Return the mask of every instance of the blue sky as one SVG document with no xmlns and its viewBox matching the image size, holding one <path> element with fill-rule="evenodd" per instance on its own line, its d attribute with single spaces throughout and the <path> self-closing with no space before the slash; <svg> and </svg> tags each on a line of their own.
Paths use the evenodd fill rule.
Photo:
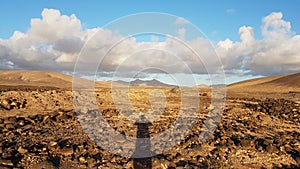
<svg viewBox="0 0 300 169">
<path fill-rule="evenodd" d="M 42 41 L 36 39 L 38 28 L 31 25 L 31 21 L 34 17 L 44 22 L 41 14 L 46 9 L 54 9 L 60 12 L 59 17 L 66 15 L 70 19 L 66 25 L 71 24 L 71 15 L 76 14 L 76 21 L 80 21 L 80 28 L 85 31 L 104 26 L 119 18 L 124 16 L 142 12 L 158 12 L 167 13 L 181 17 L 189 21 L 201 30 L 204 34 L 216 47 L 217 53 L 221 56 L 227 76 L 226 83 L 230 83 L 255 77 L 292 73 L 300 72 L 300 53 L 295 49 L 299 47 L 300 19 L 300 13 L 299 11 L 300 1 L 295 0 L 285 1 L 274 0 L 250 1 L 227 0 L 227 1 L 208 0 L 204 1 L 178 1 L 170 0 L 160 1 L 156 0 L 152 1 L 93 1 L 89 0 L 85 1 L 55 1 L 49 0 L 39 1 L 12 0 L 1 2 L 0 11 L 0 69 L 41 69 L 65 72 L 71 69 L 63 67 L 72 65 L 66 58 L 69 52 L 56 50 L 54 47 L 66 41 L 70 43 L 70 39 L 59 38 L 50 40 L 39 37 Z M 56 66 L 48 66 L 41 64 L 37 67 L 34 61 L 38 63 L 45 62 L 51 63 Z M 209 83 L 205 76 L 197 83 Z M 53 16 L 54 11 L 48 11 L 49 18 Z M 50 32 L 58 30 L 64 26 L 57 25 L 57 30 L 49 30 Z M 23 42 L 15 41 L 21 38 L 25 39 Z M 166 78 L 162 78 L 162 81 L 169 82 Z M 11 39 L 15 31 L 19 32 Z M 27 52 L 34 56 L 28 56 Z M 34 55 L 42 55 L 40 58 Z M 147 78 L 157 77 L 154 75 Z M 24 41 L 29 41 L 26 45 Z M 72 42 L 72 44 L 77 44 L 77 42 Z M 31 53 L 34 48 L 35 53 Z M 46 52 L 51 49 L 51 52 Z"/>
<path fill-rule="evenodd" d="M 1 2 L 1 12 L 0 19 L 2 23 L 0 27 L 0 38 L 9 38 L 15 30 L 26 31 L 30 26 L 30 18 L 39 18 L 42 10 L 45 8 L 50 8 L 59 9 L 63 14 L 68 15 L 75 14 L 84 24 L 87 28 L 100 27 L 120 17 L 134 13 L 145 12 L 161 12 L 168 13 L 185 18 L 198 27 L 212 40 L 220 40 L 228 38 L 235 40 L 239 39 L 237 32 L 238 28 L 243 25 L 251 25 L 255 30 L 259 30 L 262 18 L 272 12 L 282 12 L 285 19 L 291 22 L 295 32 L 300 32 L 300 10 L 299 12 L 300 1 L 294 0 L 285 1 L 281 0 L 269 1 L 271 0 L 255 1 L 245 1 L 233 0 L 221 1 L 217 0 L 195 1 L 178 1 L 170 0 L 160 1 L 156 0 L 152 1 L 139 1 L 135 0 L 129 1 L 93 1 L 89 0 L 85 1 L 54 1 L 50 0 L 40 1 L 11 0 Z M 258 32 L 255 36 L 261 39 L 261 36 Z"/>
</svg>

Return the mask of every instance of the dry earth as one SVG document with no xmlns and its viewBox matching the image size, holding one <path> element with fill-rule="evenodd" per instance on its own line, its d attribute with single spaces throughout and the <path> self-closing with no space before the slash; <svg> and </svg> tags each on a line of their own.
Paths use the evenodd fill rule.
<svg viewBox="0 0 300 169">
<path fill-rule="evenodd" d="M 2 71 L 0 80 L 1 84 L 0 99 L 0 168 L 32 168 L 36 169 L 47 168 L 151 168 L 289 168 L 300 168 L 300 117 L 299 86 L 293 84 L 299 75 L 274 77 L 267 79 L 254 80 L 229 86 L 224 110 L 219 123 L 215 123 L 220 117 L 216 114 L 208 115 L 210 110 L 216 109 L 211 104 L 211 93 L 209 87 L 190 90 L 189 101 L 200 100 L 199 108 L 185 106 L 184 115 L 179 117 L 181 102 L 181 91 L 186 90 L 175 87 L 143 87 L 132 86 L 128 88 L 121 85 L 115 91 L 111 91 L 109 83 L 97 83 L 93 95 L 99 110 L 88 110 L 75 108 L 73 104 L 72 77 L 55 73 L 31 71 Z M 140 131 L 134 120 L 139 118 L 143 114 L 147 117 L 153 117 L 152 123 L 146 131 L 151 138 L 157 136 L 170 128 L 174 128 L 174 138 L 162 138 L 161 142 L 176 142 L 175 146 L 150 158 L 139 160 L 116 155 L 104 149 L 98 144 L 100 139 L 104 144 L 110 140 L 104 140 L 104 134 L 111 131 L 107 126 L 103 126 L 98 117 L 102 114 L 106 122 L 111 126 L 114 131 L 124 134 L 124 138 L 115 138 L 115 142 L 109 143 L 115 146 L 126 145 L 128 150 L 134 151 L 136 147 L 132 147 L 125 138 L 137 138 Z M 126 105 L 120 110 L 118 105 L 114 104 L 114 99 L 121 100 L 124 94 L 128 96 L 132 107 L 126 109 Z M 202 132 L 211 126 L 216 126 L 216 129 L 206 142 L 201 144 L 198 140 L 203 137 Z M 193 119 L 197 119 L 186 136 L 180 137 L 181 131 L 185 130 Z M 187 119 L 186 123 L 175 126 L 173 125 L 177 118 Z M 155 144 L 150 151 L 159 152 L 159 148 L 165 148 Z M 151 111 L 151 105 L 167 107 Z M 88 102 L 93 102 L 83 94 L 79 95 Z M 95 127 L 86 128 L 83 123 L 87 122 Z M 274 85 L 282 90 L 273 91 Z M 264 89 L 263 85 L 267 85 L 270 90 Z M 148 166 L 141 166 L 146 160 Z M 84 121 L 79 118 L 84 115 Z M 197 93 L 197 98 L 192 94 Z"/>
</svg>

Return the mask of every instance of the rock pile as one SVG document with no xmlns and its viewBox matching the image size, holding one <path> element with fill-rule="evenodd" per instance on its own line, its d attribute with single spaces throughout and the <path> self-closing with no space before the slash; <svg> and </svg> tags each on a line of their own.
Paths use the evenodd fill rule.
<svg viewBox="0 0 300 169">
<path fill-rule="evenodd" d="M 23 101 L 19 101 L 16 99 L 2 99 L 4 100 L 0 100 L 0 108 L 2 108 L 6 110 L 17 109 L 25 108 L 27 103 L 26 99 L 22 100 Z"/>
<path fill-rule="evenodd" d="M 258 111 L 269 114 L 270 115 L 275 116 L 282 119 L 296 122 L 300 123 L 300 106 L 299 104 L 289 100 L 281 99 L 270 99 L 270 98 L 258 102 L 258 104 L 245 104 L 245 106 L 250 108 L 254 110 L 254 111 Z"/>
</svg>

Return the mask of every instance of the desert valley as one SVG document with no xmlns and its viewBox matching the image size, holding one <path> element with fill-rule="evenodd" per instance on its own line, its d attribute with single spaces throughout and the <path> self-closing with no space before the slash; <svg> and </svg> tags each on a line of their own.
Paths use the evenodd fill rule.
<svg viewBox="0 0 300 169">
<path fill-rule="evenodd" d="M 300 74 L 285 75 L 259 78 L 228 85 L 222 117 L 212 116 L 210 121 L 206 121 L 209 112 L 215 108 L 211 106 L 211 87 L 202 85 L 195 88 L 190 92 L 197 93 L 189 99 L 199 101 L 199 107 L 187 107 L 186 111 L 194 115 L 195 121 L 187 134 L 181 139 L 180 132 L 188 128 L 187 124 L 173 125 L 179 115 L 182 87 L 166 85 L 158 81 L 141 82 L 136 80 L 132 85 L 115 82 L 96 82 L 93 95 L 99 111 L 75 109 L 72 85 L 73 77 L 59 73 L 22 70 L 0 71 L 0 139 L 0 168 L 15 168 L 50 169 L 59 168 L 66 169 L 75 168 L 206 168 L 300 168 Z M 154 137 L 175 126 L 176 132 L 172 138 L 162 138 L 161 143 L 170 141 L 177 142 L 174 146 L 162 152 L 159 149 L 160 145 L 149 147 L 155 155 L 145 158 L 127 158 L 109 151 L 100 146 L 96 140 L 104 142 L 109 140 L 103 139 L 107 131 L 122 133 L 122 138 L 115 138 L 111 145 L 125 145 L 129 152 L 135 151 L 137 147 L 131 145 L 125 138 L 137 138 L 142 133 L 146 133 L 146 137 Z M 119 88 L 129 89 L 127 95 L 133 108 L 119 110 L 115 103 L 111 89 L 112 83 Z M 143 114 L 148 117 L 146 113 L 153 113 L 154 119 L 147 129 L 142 129 L 135 124 L 134 117 Z M 210 126 L 217 126 L 205 142 L 199 142 L 202 130 Z M 155 111 L 151 111 L 151 104 L 160 105 L 161 97 L 165 98 L 165 107 Z M 111 127 L 103 126 L 97 117 L 101 114 L 105 121 Z M 94 128 L 85 128 L 84 122 L 93 124 Z M 81 114 L 85 116 L 84 120 L 80 119 Z"/>
</svg>

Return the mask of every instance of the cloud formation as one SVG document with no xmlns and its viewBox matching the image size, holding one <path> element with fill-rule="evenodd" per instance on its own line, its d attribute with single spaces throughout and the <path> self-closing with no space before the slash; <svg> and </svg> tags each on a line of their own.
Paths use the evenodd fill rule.
<svg viewBox="0 0 300 169">
<path fill-rule="evenodd" d="M 102 61 L 100 69 L 105 74 L 111 75 L 117 69 L 122 70 L 123 76 L 126 76 L 126 72 L 130 73 L 148 67 L 153 67 L 164 69 L 170 73 L 207 73 L 205 68 L 215 71 L 219 71 L 220 67 L 217 63 L 218 58 L 212 56 L 211 47 L 211 43 L 206 39 L 199 37 L 192 39 L 186 40 L 188 32 L 184 27 L 188 22 L 180 17 L 174 21 L 179 26 L 174 35 L 166 35 L 166 40 L 162 42 L 157 39 L 147 42 L 140 42 L 134 37 L 126 37 L 111 30 L 101 28 L 83 29 L 81 22 L 74 14 L 70 16 L 62 15 L 59 10 L 51 9 L 44 9 L 41 18 L 35 18 L 30 21 L 30 29 L 24 33 L 17 31 L 8 39 L 0 39 L 0 69 L 36 69 L 50 71 L 73 71 L 76 60 L 80 52 L 86 52 L 83 58 L 79 59 L 81 66 L 88 71 L 91 66 L 96 64 L 100 57 L 105 56 Z M 300 72 L 300 36 L 291 31 L 291 24 L 283 19 L 283 14 L 279 12 L 277 13 L 272 13 L 262 19 L 261 32 L 263 39 L 254 39 L 254 29 L 250 26 L 242 26 L 238 32 L 241 40 L 235 42 L 229 39 L 217 42 L 214 49 L 220 57 L 223 63 L 223 68 L 229 73 L 243 72 L 245 74 L 268 75 Z M 188 47 L 193 48 L 199 54 L 200 58 L 192 53 Z M 92 36 L 93 40 L 85 45 Z M 187 46 L 182 45 L 183 40 Z M 81 51 L 83 45 L 85 50 Z M 123 39 L 121 43 L 118 40 Z M 113 45 L 114 49 L 110 49 Z"/>
<path fill-rule="evenodd" d="M 37 18 L 31 19 L 30 28 L 25 34 L 16 30 L 9 40 L 0 40 L 0 60 L 6 60 L 14 65 L 12 68 L 19 69 L 30 69 L 53 70 L 62 70 L 66 69 L 70 70 L 73 64 L 60 64 L 63 63 L 71 63 L 75 61 L 75 56 L 80 50 L 84 41 L 88 36 L 90 32 L 81 32 L 82 27 L 80 20 L 74 15 L 69 16 L 61 15 L 58 10 L 50 9 L 44 9 L 42 13 L 42 19 Z M 6 69 L 1 64 L 0 69 Z"/>
<path fill-rule="evenodd" d="M 222 58 L 226 70 L 233 73 L 242 69 L 245 72 L 256 75 L 275 75 L 279 74 L 300 72 L 300 51 L 298 50 L 300 47 L 300 36 L 292 32 L 290 22 L 283 20 L 283 14 L 279 12 L 275 13 L 272 13 L 262 19 L 261 31 L 263 38 L 260 40 L 254 39 L 254 31 L 252 27 L 248 26 L 242 26 L 239 31 L 241 42 L 234 42 L 229 39 L 227 39 L 218 43 L 217 52 Z"/>
<path fill-rule="evenodd" d="M 183 18 L 182 17 L 178 17 L 175 22 L 177 24 L 184 24 L 182 25 L 187 24 L 189 23 L 189 22 Z"/>
</svg>

